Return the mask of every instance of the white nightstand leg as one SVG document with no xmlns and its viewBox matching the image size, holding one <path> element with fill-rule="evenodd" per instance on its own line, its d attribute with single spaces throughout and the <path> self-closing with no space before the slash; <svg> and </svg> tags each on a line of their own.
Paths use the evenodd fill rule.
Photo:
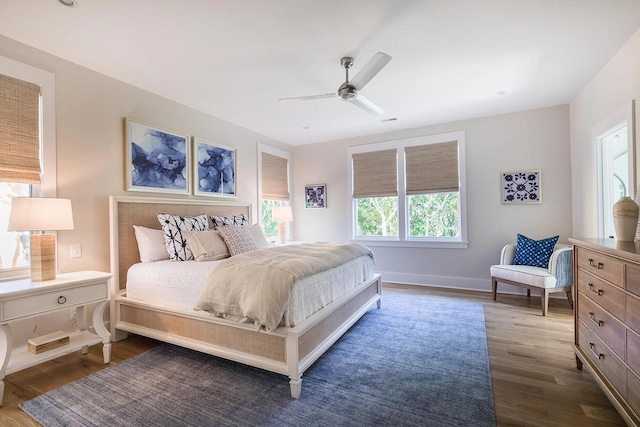
<svg viewBox="0 0 640 427">
<path fill-rule="evenodd" d="M 79 330 L 83 331 L 87 330 L 85 315 L 84 310 L 84 306 L 80 306 L 76 308 L 76 319 Z M 88 352 L 88 346 L 86 345 L 81 347 L 81 354 L 87 354 Z"/>
<path fill-rule="evenodd" d="M 104 301 L 97 306 L 93 314 L 93 325 L 94 329 L 98 335 L 102 338 L 103 342 L 103 355 L 105 363 L 110 363 L 111 352 L 111 348 L 110 333 L 104 325 L 104 313 L 107 302 L 108 301 Z"/>
<path fill-rule="evenodd" d="M 11 355 L 13 343 L 12 340 L 12 333 L 10 328 L 8 324 L 4 324 L 0 326 L 0 355 L 1 359 L 0 370 L 0 406 L 2 405 L 2 401 L 4 393 L 5 385 L 4 381 L 6 369 Z"/>
</svg>

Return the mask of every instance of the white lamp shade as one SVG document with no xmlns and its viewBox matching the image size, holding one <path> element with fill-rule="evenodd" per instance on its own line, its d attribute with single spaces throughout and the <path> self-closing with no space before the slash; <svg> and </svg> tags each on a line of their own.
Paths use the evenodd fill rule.
<svg viewBox="0 0 640 427">
<path fill-rule="evenodd" d="M 12 201 L 8 227 L 8 231 L 19 231 L 72 230 L 74 227 L 71 202 L 69 199 L 49 198 L 15 197 Z"/>
<path fill-rule="evenodd" d="M 281 206 L 279 207 L 274 207 L 272 211 L 272 221 L 277 222 L 290 222 L 293 220 L 291 206 Z"/>
</svg>

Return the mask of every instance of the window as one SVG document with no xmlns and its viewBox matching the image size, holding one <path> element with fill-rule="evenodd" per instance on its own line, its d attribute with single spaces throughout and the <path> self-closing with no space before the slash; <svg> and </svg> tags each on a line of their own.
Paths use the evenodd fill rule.
<svg viewBox="0 0 640 427">
<path fill-rule="evenodd" d="M 290 175 L 289 171 L 290 157 L 289 153 L 262 144 L 258 144 L 259 181 L 260 207 L 260 220 L 265 236 L 269 242 L 278 240 L 278 223 L 272 221 L 272 213 L 273 207 L 289 205 L 290 195 Z"/>
<path fill-rule="evenodd" d="M 12 197 L 46 196 L 55 198 L 55 150 L 55 80 L 53 74 L 0 56 L 0 279 L 4 279 L 29 275 L 29 233 L 6 232 Z"/>
<path fill-rule="evenodd" d="M 352 238 L 356 240 L 367 240 L 368 244 L 419 246 L 467 247 L 466 226 L 466 201 L 464 181 L 464 132 L 449 133 L 366 145 L 349 148 L 352 203 Z"/>
<path fill-rule="evenodd" d="M 631 185 L 630 163 L 627 122 L 623 122 L 600 135 L 596 140 L 598 171 L 598 196 L 600 209 L 599 232 L 599 237 L 615 236 L 612 207 L 616 201 L 625 196 L 633 197 Z"/>
</svg>

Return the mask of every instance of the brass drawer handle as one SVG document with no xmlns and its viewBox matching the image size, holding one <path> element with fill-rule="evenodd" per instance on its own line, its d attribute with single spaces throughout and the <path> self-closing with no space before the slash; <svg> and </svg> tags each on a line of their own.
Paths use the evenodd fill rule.
<svg viewBox="0 0 640 427">
<path fill-rule="evenodd" d="M 594 350 L 595 344 L 593 343 L 589 343 L 589 346 L 592 353 L 599 359 L 604 359 L 604 354 L 600 353 L 598 353 Z"/>
<path fill-rule="evenodd" d="M 592 259 L 588 259 L 589 265 L 597 269 L 601 269 L 603 268 L 603 264 L 600 262 L 599 262 L 596 264 L 594 264 L 594 260 Z"/>
<path fill-rule="evenodd" d="M 603 291 L 600 289 L 597 290 L 597 291 L 593 289 L 593 284 L 589 284 L 588 286 L 590 291 L 599 296 L 601 296 L 603 295 Z"/>
<path fill-rule="evenodd" d="M 61 305 L 66 303 L 67 299 L 65 296 L 59 296 L 57 301 L 59 305 L 60 303 Z"/>
<path fill-rule="evenodd" d="M 594 317 L 594 313 L 592 312 L 588 312 L 589 316 L 593 323 L 594 323 L 599 327 L 603 326 L 603 323 L 605 323 L 601 320 L 596 320 Z"/>
</svg>

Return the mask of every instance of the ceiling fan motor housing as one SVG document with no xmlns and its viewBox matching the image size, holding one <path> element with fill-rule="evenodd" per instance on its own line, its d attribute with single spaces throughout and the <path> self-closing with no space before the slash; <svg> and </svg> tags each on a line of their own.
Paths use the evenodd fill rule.
<svg viewBox="0 0 640 427">
<path fill-rule="evenodd" d="M 347 100 L 345 101 L 351 100 L 357 97 L 357 92 L 356 88 L 352 85 L 348 83 L 345 82 L 339 87 L 338 92 L 338 96 L 343 100 Z"/>
</svg>

